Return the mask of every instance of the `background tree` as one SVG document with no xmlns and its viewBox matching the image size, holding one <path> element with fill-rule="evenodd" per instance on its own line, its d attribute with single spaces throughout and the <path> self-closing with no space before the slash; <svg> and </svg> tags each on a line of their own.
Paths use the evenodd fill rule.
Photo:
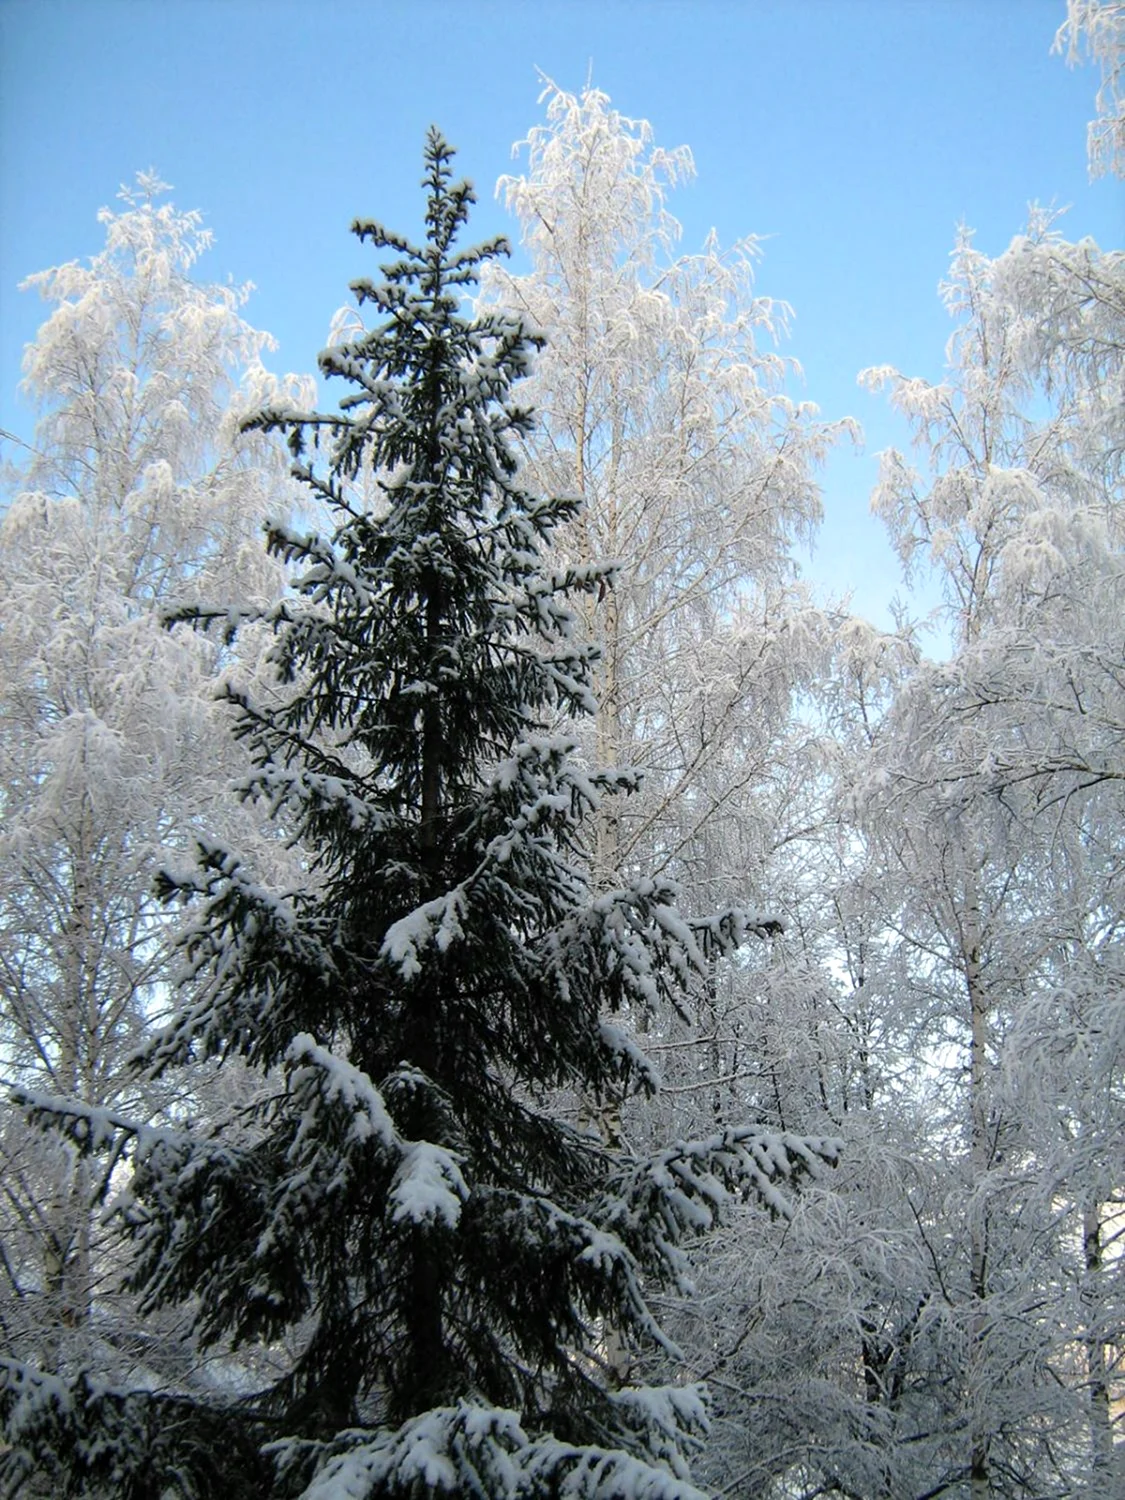
<svg viewBox="0 0 1125 1500">
<path fill-rule="evenodd" d="M 890 881 L 883 899 L 912 1004 L 916 1047 L 935 1079 L 952 1062 L 947 1088 L 934 1097 L 932 1121 L 948 1101 L 947 1140 L 960 1124 L 963 1154 L 951 1160 L 940 1226 L 951 1257 L 943 1274 L 946 1298 L 962 1329 L 962 1375 L 972 1494 L 1072 1494 L 1083 1475 L 1092 1494 L 1113 1486 L 1109 1351 L 1121 1334 L 1108 1302 L 1100 1246 L 1104 1212 L 1120 1183 L 1119 1039 L 1093 1050 L 1100 1072 L 1083 1071 L 1087 1111 L 1076 1103 L 1071 1063 L 1048 1068 L 1042 1044 L 1028 1068 L 1029 1039 L 1049 1013 L 1056 1037 L 1082 1035 L 1114 986 L 1121 906 L 1118 757 L 1121 718 L 1120 591 L 1122 260 L 1090 244 L 1066 245 L 1042 217 L 993 262 L 961 236 L 945 295 L 958 326 L 949 346 L 949 377 L 938 387 L 880 370 L 929 452 L 928 484 L 891 453 L 876 500 L 908 566 L 926 559 L 941 581 L 953 653 L 947 661 L 922 663 L 901 685 L 880 736 L 866 790 L 873 832 Z"/>
<path fill-rule="evenodd" d="M 196 282 L 194 264 L 211 242 L 197 214 L 176 212 L 155 177 L 141 176 L 118 212 L 102 211 L 107 244 L 86 266 L 73 262 L 29 278 L 52 309 L 25 357 L 26 383 L 41 412 L 32 449 L 11 479 L 15 493 L 0 523 L 0 1056 L 4 1081 L 141 1111 L 171 1097 L 139 1088 L 124 1060 L 144 1037 L 170 978 L 170 921 L 152 898 L 153 869 L 171 839 L 204 814 L 217 820 L 224 759 L 216 749 L 212 690 L 220 656 L 203 640 L 173 639 L 159 626 L 158 607 L 171 595 L 238 588 L 265 600 L 280 583 L 253 540 L 268 505 L 286 506 L 287 476 L 261 440 L 238 432 L 241 414 L 279 388 L 261 365 L 269 341 L 239 316 L 247 291 Z M 95 1253 L 96 1177 L 63 1146 L 33 1137 L 5 1103 L 2 1130 L 2 1313 L 10 1352 L 56 1371 L 92 1338 L 106 1336 L 136 1352 L 137 1329 L 113 1323 L 107 1296 L 116 1272 Z"/>
<path fill-rule="evenodd" d="M 254 426 L 288 431 L 298 476 L 334 518 L 331 535 L 272 529 L 271 548 L 298 566 L 294 595 L 264 612 L 275 636 L 276 697 L 231 683 L 227 697 L 254 766 L 245 785 L 304 847 L 307 869 L 294 889 L 271 891 L 225 846 L 201 840 L 199 866 L 166 882 L 197 905 L 184 950 L 197 983 L 148 1060 L 157 1076 L 184 1058 L 240 1057 L 265 1076 L 266 1091 L 209 1131 L 146 1129 L 116 1113 L 25 1093 L 27 1107 L 83 1147 L 132 1164 L 118 1212 L 140 1255 L 134 1280 L 148 1308 L 193 1299 L 202 1345 L 298 1343 L 291 1369 L 248 1401 L 218 1392 L 27 1386 L 9 1413 L 15 1432 L 8 1470 L 33 1455 L 69 1470 L 70 1484 L 132 1493 L 413 1494 L 421 1487 L 465 1494 L 690 1495 L 685 1461 L 703 1417 L 695 1387 L 616 1388 L 604 1354 L 607 1338 L 662 1343 L 644 1288 L 682 1276 L 681 1239 L 712 1221 L 728 1190 L 757 1194 L 783 1215 L 789 1206 L 776 1184 L 835 1154 L 832 1144 L 743 1126 L 641 1157 L 620 1153 L 559 1116 L 557 1092 L 655 1087 L 653 1069 L 605 1013 L 647 1007 L 705 970 L 709 952 L 732 948 L 747 923 L 736 913 L 691 924 L 678 914 L 668 882 L 646 876 L 592 896 L 578 847 L 581 822 L 602 797 L 628 790 L 629 776 L 580 769 L 571 736 L 549 732 L 557 718 L 590 712 L 590 646 L 574 641 L 566 596 L 603 585 L 600 567 L 546 568 L 541 548 L 576 502 L 537 499 L 521 486 L 514 446 L 531 421 L 510 395 L 535 343 L 512 315 L 461 316 L 460 300 L 501 244 L 456 249 L 473 194 L 451 180 L 449 147 L 432 131 L 426 149 L 426 244 L 417 248 L 370 222 L 355 231 L 397 257 L 353 289 L 378 320 L 368 332 L 323 354 L 322 369 L 351 383 L 337 415 L 266 410 Z M 360 469 L 376 475 L 376 503 L 355 504 Z M 276 1477 L 262 1471 L 257 1449 L 269 1438 Z M 230 610 L 186 612 L 230 626 Z"/>
<path fill-rule="evenodd" d="M 1039 216 L 1002 256 L 989 260 L 961 236 L 945 296 L 957 325 L 940 385 L 875 371 L 914 425 L 923 457 L 917 472 L 899 454 L 886 455 L 877 499 L 912 578 L 925 569 L 942 592 L 940 654 L 928 659 L 914 628 L 887 636 L 854 619 L 840 622 L 832 671 L 816 701 L 823 756 L 812 777 L 804 874 L 786 905 L 789 986 L 770 989 L 772 1026 L 747 1025 L 739 1069 L 698 1077 L 692 1097 L 708 1099 L 711 1076 L 768 1108 L 774 1078 L 786 1127 L 837 1132 L 846 1143 L 831 1193 L 805 1193 L 790 1224 L 727 1227 L 704 1262 L 697 1298 L 666 1313 L 696 1373 L 716 1390 L 716 1425 L 701 1474 L 718 1490 L 756 1496 L 1105 1495 L 1118 1489 L 1121 1317 L 1117 1280 L 1122 1166 L 1120 985 L 1121 503 L 1121 256 L 1066 242 Z"/>
<path fill-rule="evenodd" d="M 796 367 L 775 352 L 789 310 L 753 290 L 756 243 L 748 238 L 724 252 L 712 236 L 700 254 L 677 255 L 680 226 L 666 208 L 667 193 L 695 173 L 689 150 L 658 148 L 649 123 L 624 117 L 592 86 L 576 96 L 545 84 L 547 122 L 528 133 L 526 174 L 502 179 L 497 191 L 518 220 L 533 270 L 520 277 L 493 265 L 485 279 L 485 297 L 520 309 L 551 336 L 528 385 L 541 419 L 527 446 L 529 472 L 549 492 L 578 494 L 585 504 L 558 543 L 572 560 L 616 562 L 616 586 L 579 607 L 584 637 L 598 645 L 596 741 L 597 758 L 643 771 L 641 791 L 624 806 L 607 809 L 597 826 L 597 864 L 608 880 L 636 865 L 667 870 L 707 900 L 729 899 L 732 885 L 745 900 L 762 865 L 713 867 L 724 841 L 709 826 L 732 823 L 769 781 L 796 674 L 790 617 L 801 613 L 790 549 L 819 519 L 819 494 L 812 474 L 840 429 L 817 422 L 815 408 L 792 401 L 785 386 Z"/>
<path fill-rule="evenodd" d="M 1101 80 L 1095 103 L 1097 113 L 1088 130 L 1088 151 L 1091 177 L 1098 177 L 1108 172 L 1125 177 L 1125 87 L 1123 83 L 1123 58 L 1125 54 L 1125 7 L 1120 0 L 1068 0 L 1066 21 L 1056 35 L 1055 50 L 1066 51 L 1067 60 L 1072 66 L 1085 53 L 1100 66 Z"/>
<path fill-rule="evenodd" d="M 791 547 L 814 528 L 820 512 L 814 470 L 840 432 L 789 395 L 798 368 L 775 349 L 786 330 L 788 308 L 754 292 L 755 241 L 748 239 L 724 251 L 712 235 L 699 255 L 679 254 L 680 226 L 666 207 L 669 193 L 695 173 L 688 149 L 660 149 L 647 122 L 625 118 L 592 86 L 577 96 L 546 83 L 546 122 L 528 133 L 524 174 L 500 179 L 498 193 L 517 218 L 532 271 L 519 277 L 494 263 L 483 276 L 484 303 L 514 306 L 551 333 L 527 386 L 540 419 L 523 444 L 530 474 L 538 488 L 581 496 L 583 507 L 557 540 L 563 555 L 577 565 L 601 560 L 615 565 L 614 587 L 577 603 L 582 638 L 597 646 L 596 714 L 582 742 L 590 759 L 636 768 L 641 784 L 627 802 L 607 803 L 590 825 L 595 878 L 610 885 L 648 869 L 674 878 L 697 909 L 732 902 L 779 909 L 790 883 L 775 861 L 807 814 L 801 783 L 808 768 L 808 733 L 794 721 L 793 698 L 821 655 L 822 618 L 796 582 Z M 583 1107 L 609 1140 L 628 1139 L 639 1149 L 759 1114 L 762 1096 L 738 1085 L 757 1069 L 763 1019 L 776 1013 L 764 997 L 786 985 L 784 952 L 773 942 L 733 967 L 718 964 L 689 1006 L 648 1021 L 644 1045 L 657 1047 L 666 1086 L 657 1101 L 585 1100 Z"/>
</svg>

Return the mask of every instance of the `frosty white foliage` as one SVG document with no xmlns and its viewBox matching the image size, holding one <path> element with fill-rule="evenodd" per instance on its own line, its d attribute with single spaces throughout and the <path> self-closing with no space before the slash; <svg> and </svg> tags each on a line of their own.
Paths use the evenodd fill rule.
<svg viewBox="0 0 1125 1500">
<path fill-rule="evenodd" d="M 385 815 L 365 800 L 356 786 L 350 785 L 338 775 L 320 774 L 307 768 L 293 769 L 270 764 L 258 769 L 233 783 L 232 792 L 259 800 L 269 818 L 278 819 L 290 810 L 315 807 L 338 816 L 344 815 L 353 830 L 377 830 L 386 825 Z"/>
<path fill-rule="evenodd" d="M 80 1487 L 72 1492 L 96 1497 L 136 1493 L 138 1486 L 151 1486 L 153 1474 L 160 1476 L 158 1494 L 182 1496 L 186 1491 L 168 1487 L 168 1475 L 176 1473 L 178 1455 L 165 1446 L 170 1432 L 177 1432 L 180 1444 L 196 1450 L 213 1492 L 221 1466 L 219 1432 L 205 1419 L 197 1424 L 189 1402 L 173 1394 L 149 1391 L 138 1377 L 127 1387 L 86 1369 L 64 1379 L 42 1374 L 7 1359 L 0 1359 L 0 1404 L 11 1440 L 0 1451 L 0 1492 L 9 1500 L 70 1487 L 70 1478 L 77 1476 Z M 155 1431 L 157 1453 L 146 1452 L 146 1445 Z M 35 1453 L 46 1460 L 36 1465 Z"/>
<path fill-rule="evenodd" d="M 461 886 L 415 910 L 389 927 L 383 941 L 382 952 L 398 966 L 404 978 L 412 978 L 422 970 L 418 951 L 433 942 L 439 952 L 444 952 L 457 937 L 462 935 L 459 919 L 465 910 L 465 893 Z"/>
<path fill-rule="evenodd" d="M 644 1088 L 656 1092 L 660 1086 L 660 1073 L 652 1061 L 625 1030 L 604 1019 L 599 1022 L 599 1031 L 602 1042 L 612 1054 L 620 1056 L 626 1061 L 628 1069 Z"/>
<path fill-rule="evenodd" d="M 57 1377 L 33 1371 L 26 1365 L 5 1359 L 0 1361 L 0 1400 L 7 1409 L 6 1419 L 12 1442 L 19 1443 L 26 1428 L 33 1428 L 46 1418 L 51 1421 L 65 1419 L 73 1409 L 73 1400 L 67 1384 Z"/>
<path fill-rule="evenodd" d="M 1120 1487 L 1113 1433 L 1113 1353 L 1123 1329 L 1103 1259 L 1120 1183 L 1120 1030 L 1104 1025 L 1125 923 L 1121 830 L 1125 825 L 1125 668 L 1120 624 L 1125 608 L 1120 496 L 1125 454 L 1125 256 L 1063 240 L 1047 214 L 1034 210 L 1028 230 L 993 260 L 960 233 L 943 296 L 955 323 L 941 384 L 871 370 L 913 425 L 921 463 L 886 454 L 875 499 L 908 569 L 929 568 L 942 590 L 949 656 L 937 662 L 888 648 L 883 703 L 863 724 L 866 751 L 852 775 L 867 915 L 862 983 L 877 953 L 890 1036 L 931 1061 L 915 1088 L 926 1117 L 919 1135 L 961 1145 L 933 1153 L 924 1201 L 914 1203 L 924 1313 L 894 1319 L 950 1372 L 932 1467 L 913 1487 L 936 1492 L 965 1460 L 953 1434 L 966 1430 L 976 1488 L 1007 1493 L 1115 1493 Z M 874 1391 L 905 1341 L 864 1345 Z M 1086 21 L 1119 8 L 1071 6 Z M 874 681 L 873 643 L 855 641 Z"/>
<path fill-rule="evenodd" d="M 523 174 L 501 178 L 496 191 L 517 218 L 533 270 L 519 277 L 494 263 L 482 284 L 486 303 L 513 306 L 550 335 L 527 387 L 540 419 L 527 445 L 533 479 L 547 493 L 577 493 L 585 503 L 560 543 L 578 566 L 605 559 L 615 565 L 614 585 L 579 604 L 581 637 L 599 646 L 594 760 L 644 772 L 642 789 L 624 806 L 603 808 L 595 828 L 597 878 L 612 886 L 632 865 L 693 871 L 704 866 L 708 827 L 730 817 L 743 786 L 758 770 L 757 745 L 786 715 L 796 652 L 780 625 L 790 607 L 788 547 L 815 524 L 820 506 L 812 471 L 843 429 L 818 423 L 814 408 L 792 401 L 785 386 L 796 365 L 775 352 L 789 309 L 754 290 L 758 243 L 750 237 L 725 250 L 711 237 L 698 254 L 679 254 L 680 227 L 666 205 L 673 189 L 695 175 L 690 150 L 660 148 L 648 122 L 623 116 L 593 86 L 573 95 L 544 79 L 545 119 L 513 151 L 526 154 Z M 743 897 L 734 872 L 723 872 Z"/>
<path fill-rule="evenodd" d="M 1125 5 L 1119 0 L 1068 0 L 1067 19 L 1056 35 L 1054 51 L 1065 51 L 1068 63 L 1073 66 L 1084 53 L 1099 65 L 1101 79 L 1095 102 L 1097 117 L 1089 123 L 1087 144 L 1091 178 L 1101 176 L 1108 171 L 1119 177 L 1125 177 L 1125 42 Z"/>
<path fill-rule="evenodd" d="M 884 517 L 908 570 L 925 557 L 937 565 L 950 612 L 959 620 L 959 640 L 968 641 L 990 620 L 998 587 L 1015 601 L 1030 578 L 1026 570 L 1053 563 L 1041 545 L 1057 526 L 1085 526 L 1088 541 L 1096 541 L 1096 528 L 1125 451 L 1125 389 L 1120 352 L 1125 310 L 1125 255 L 1101 251 L 1091 241 L 1071 246 L 1054 230 L 1050 216 L 1036 211 L 1028 230 L 994 261 L 975 249 L 970 231 L 960 233 L 942 295 L 957 325 L 947 347 L 948 378 L 935 386 L 884 367 L 864 371 L 860 380 L 874 388 L 885 386 L 930 450 L 931 481 L 927 489 L 899 453 L 885 453 L 872 506 Z M 1042 400 L 1042 419 L 1024 413 Z"/>
<path fill-rule="evenodd" d="M 272 343 L 240 316 L 249 289 L 197 282 L 197 261 L 211 244 L 198 214 L 177 212 L 151 174 L 122 192 L 120 209 L 101 212 L 106 244 L 88 263 L 72 262 L 37 274 L 24 283 L 45 302 L 48 315 L 24 355 L 25 389 L 40 411 L 33 442 L 4 482 L 14 492 L 0 519 L 0 1058 L 6 1081 L 143 1115 L 169 1102 L 169 1091 L 135 1079 L 126 1062 L 168 994 L 173 918 L 159 910 L 151 889 L 156 870 L 198 821 L 235 823 L 241 816 L 221 798 L 231 760 L 213 691 L 221 654 L 202 638 L 174 637 L 161 627 L 161 609 L 199 589 L 229 596 L 235 587 L 263 602 L 281 586 L 278 571 L 263 555 L 257 535 L 267 508 L 289 504 L 284 464 L 239 423 L 256 401 L 296 390 L 300 383 L 276 381 L 262 362 Z M 23 1317 L 37 1359 L 55 1360 L 63 1327 L 93 1338 L 91 1314 L 112 1318 L 125 1305 L 94 1214 L 99 1184 L 90 1163 L 40 1135 L 31 1151 L 19 1120 L 0 1116 L 0 1169 L 9 1188 L 0 1227 L 9 1272 L 2 1296 L 36 1285 L 44 1344 Z M 249 663 L 257 643 L 250 635 L 242 647 Z"/>
<path fill-rule="evenodd" d="M 16 1091 L 14 1098 L 28 1113 L 31 1118 L 43 1123 L 64 1120 L 67 1134 L 85 1150 L 98 1153 L 114 1142 L 121 1128 L 131 1129 L 109 1108 L 83 1105 L 75 1101 L 37 1090 L 27 1088 Z M 161 1135 L 165 1133 L 142 1127 L 146 1136 Z"/>
<path fill-rule="evenodd" d="M 690 1478 L 685 1454 L 699 1451 L 709 1427 L 709 1404 L 705 1388 L 693 1385 L 663 1385 L 665 1386 L 623 1387 L 612 1394 L 614 1404 L 623 1415 L 627 1426 L 644 1435 L 646 1451 L 654 1455 L 680 1479 Z"/>
</svg>

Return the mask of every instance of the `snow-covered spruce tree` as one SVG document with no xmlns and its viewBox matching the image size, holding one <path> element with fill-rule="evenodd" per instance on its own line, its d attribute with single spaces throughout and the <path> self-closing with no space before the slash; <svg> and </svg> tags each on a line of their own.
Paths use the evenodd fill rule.
<svg viewBox="0 0 1125 1500">
<path fill-rule="evenodd" d="M 253 764 L 245 785 L 308 854 L 301 889 L 272 892 L 227 848 L 202 846 L 199 868 L 164 880 L 197 909 L 185 952 L 191 977 L 208 981 L 146 1058 L 154 1071 L 193 1057 L 239 1057 L 273 1086 L 219 1129 L 153 1132 L 65 1101 L 29 1100 L 31 1111 L 84 1147 L 130 1159 L 130 1184 L 117 1208 L 139 1252 L 136 1282 L 149 1307 L 191 1301 L 201 1347 L 286 1345 L 294 1352 L 285 1375 L 253 1396 L 81 1388 L 22 1393 L 41 1443 L 64 1455 L 73 1492 L 147 1496 L 420 1494 L 634 1496 L 692 1495 L 686 1461 L 704 1420 L 697 1388 L 617 1388 L 606 1345 L 662 1343 L 644 1292 L 684 1277 L 682 1238 L 710 1225 L 725 1195 L 753 1195 L 786 1213 L 780 1182 L 833 1157 L 835 1145 L 745 1126 L 636 1159 L 565 1122 L 558 1095 L 655 1088 L 651 1066 L 606 1015 L 647 1006 L 704 971 L 707 957 L 767 923 L 733 912 L 695 923 L 679 916 L 672 886 L 650 879 L 591 895 L 577 844 L 581 819 L 628 786 L 628 774 L 583 771 L 570 740 L 543 727 L 591 711 L 590 648 L 573 643 L 567 594 L 609 586 L 598 566 L 549 571 L 542 547 L 578 502 L 536 499 L 521 487 L 513 445 L 532 419 L 510 396 L 538 341 L 516 319 L 494 311 L 469 322 L 459 309 L 480 265 L 505 247 L 455 248 L 473 193 L 451 180 L 450 147 L 433 131 L 426 147 L 427 237 L 421 249 L 369 222 L 355 232 L 398 257 L 353 291 L 377 315 L 374 328 L 322 354 L 322 370 L 352 383 L 337 415 L 265 411 L 255 425 L 287 432 L 298 475 L 336 519 L 330 537 L 273 529 L 270 546 L 297 567 L 292 596 L 268 612 L 280 690 L 269 700 L 230 684 L 228 698 Z M 377 477 L 378 504 L 356 504 L 360 469 Z M 196 623 L 230 623 L 229 612 L 191 611 Z"/>
</svg>

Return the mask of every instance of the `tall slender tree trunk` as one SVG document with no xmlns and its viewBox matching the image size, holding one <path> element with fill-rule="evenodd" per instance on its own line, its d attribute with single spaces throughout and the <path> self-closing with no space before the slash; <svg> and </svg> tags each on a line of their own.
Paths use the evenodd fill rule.
<svg viewBox="0 0 1125 1500">
<path fill-rule="evenodd" d="M 89 806 L 83 797 L 71 850 L 71 883 L 70 906 L 64 931 L 61 980 L 63 987 L 55 1087 L 64 1098 L 93 1097 L 87 1070 L 89 1047 L 96 1035 L 97 1013 L 90 952 L 92 928 L 91 864 L 93 837 Z M 79 1327 L 88 1321 L 91 1311 L 92 1285 L 92 1241 L 89 1168 L 85 1161 L 70 1163 L 64 1158 L 47 1217 L 48 1230 L 44 1246 L 44 1288 L 60 1327 Z"/>
<path fill-rule="evenodd" d="M 1090 1420 L 1093 1470 L 1105 1493 L 1109 1495 L 1117 1466 L 1113 1435 L 1108 1362 L 1105 1343 L 1098 1329 L 1098 1287 L 1103 1267 L 1102 1221 L 1098 1203 L 1088 1202 L 1083 1209 L 1083 1239 L 1085 1274 L 1083 1288 L 1086 1328 L 1085 1346 L 1090 1405 Z"/>
<path fill-rule="evenodd" d="M 409 1269 L 404 1290 L 403 1318 L 409 1347 L 403 1389 L 396 1394 L 396 1416 L 402 1420 L 440 1404 L 446 1395 L 446 1361 L 441 1271 L 428 1231 L 419 1228 L 412 1235 Z M 444 760 L 444 735 L 442 709 L 437 695 L 429 694 L 422 715 L 421 800 L 419 837 L 420 861 L 427 887 L 422 898 L 431 900 L 438 892 L 441 875 L 442 768 Z M 415 991 L 408 1061 L 439 1082 L 442 1064 L 440 997 L 429 991 Z M 439 578 L 430 574 L 423 579 L 427 659 L 431 667 L 441 647 L 445 603 Z M 428 1135 L 431 1122 L 418 1119 L 411 1128 L 420 1139 Z"/>
<path fill-rule="evenodd" d="M 970 1484 L 971 1500 L 984 1500 L 990 1492 L 989 1435 L 983 1418 L 987 1407 L 987 1381 L 985 1349 L 987 1334 L 989 1281 L 988 1209 L 983 1190 L 991 1156 L 987 1064 L 989 1017 L 988 999 L 981 971 L 979 918 L 975 902 L 970 902 L 964 926 L 968 937 L 965 955 L 965 977 L 970 1010 L 970 1156 L 971 1162 L 970 1283 L 971 1307 L 968 1393 L 971 1413 Z"/>
<path fill-rule="evenodd" d="M 596 723 L 597 757 L 600 765 L 619 766 L 625 754 L 622 720 L 622 683 L 623 649 L 620 599 L 616 589 L 610 589 L 600 604 L 601 622 L 599 634 L 602 657 L 598 677 L 598 710 Z M 602 805 L 597 824 L 596 879 L 600 885 L 617 885 L 621 878 L 620 815 L 614 798 Z M 607 490 L 604 503 L 605 551 L 610 558 L 620 557 L 622 542 L 618 486 L 621 435 L 616 417 L 613 426 Z"/>
</svg>

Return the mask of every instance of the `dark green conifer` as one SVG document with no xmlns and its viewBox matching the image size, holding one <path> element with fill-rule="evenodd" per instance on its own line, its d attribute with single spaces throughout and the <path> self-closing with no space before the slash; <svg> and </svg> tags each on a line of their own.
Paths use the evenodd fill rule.
<svg viewBox="0 0 1125 1500">
<path fill-rule="evenodd" d="M 335 415 L 266 411 L 256 425 L 287 432 L 296 471 L 333 522 L 325 536 L 274 528 L 269 546 L 294 566 L 292 594 L 269 613 L 278 688 L 267 696 L 228 688 L 235 728 L 253 763 L 243 792 L 267 804 L 306 862 L 299 889 L 271 892 L 227 849 L 203 846 L 195 873 L 163 882 L 197 909 L 184 948 L 196 995 L 145 1059 L 151 1069 L 238 1055 L 272 1083 L 247 1112 L 213 1132 L 149 1130 L 59 1101 L 29 1101 L 85 1148 L 129 1154 L 134 1176 L 119 1210 L 137 1257 L 133 1280 L 150 1306 L 188 1302 L 200 1346 L 295 1349 L 284 1375 L 253 1396 L 178 1391 L 162 1426 L 158 1393 L 101 1394 L 97 1413 L 74 1385 L 39 1431 L 52 1431 L 80 1493 L 98 1493 L 92 1447 L 110 1400 L 116 1424 L 97 1461 L 124 1495 L 361 1497 L 405 1494 L 647 1496 L 692 1494 L 685 1461 L 703 1420 L 695 1389 L 617 1387 L 606 1341 L 637 1350 L 663 1342 L 644 1291 L 682 1276 L 681 1236 L 710 1223 L 725 1192 L 753 1191 L 784 1212 L 775 1182 L 832 1153 L 832 1146 L 744 1128 L 637 1160 L 566 1121 L 560 1097 L 617 1097 L 657 1081 L 628 1034 L 628 1018 L 684 986 L 746 932 L 737 914 L 691 924 L 659 880 L 591 893 L 580 846 L 580 825 L 601 798 L 628 791 L 628 775 L 583 769 L 560 723 L 591 710 L 588 650 L 572 640 L 567 594 L 611 585 L 604 569 L 550 571 L 544 549 L 578 502 L 534 497 L 521 487 L 516 442 L 532 421 L 510 394 L 541 340 L 513 317 L 464 310 L 480 264 L 506 247 L 457 248 L 473 193 L 450 179 L 450 149 L 434 130 L 425 146 L 426 238 L 419 248 L 366 221 L 354 231 L 391 256 L 378 281 L 353 286 L 373 326 L 320 356 L 323 371 L 350 384 Z M 193 612 L 203 625 L 234 617 Z"/>
</svg>

